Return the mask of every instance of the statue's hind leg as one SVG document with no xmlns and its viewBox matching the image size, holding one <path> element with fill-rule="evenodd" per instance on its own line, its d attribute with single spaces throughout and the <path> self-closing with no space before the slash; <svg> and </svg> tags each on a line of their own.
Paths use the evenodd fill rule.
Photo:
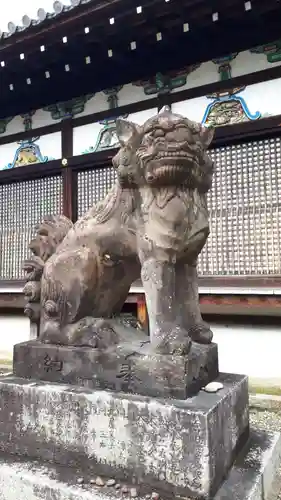
<svg viewBox="0 0 281 500">
<path fill-rule="evenodd" d="M 112 247 L 119 251 L 115 254 L 113 252 L 109 253 L 107 246 L 103 247 L 96 239 L 95 244 L 68 251 L 55 257 L 47 263 L 42 281 L 42 312 L 40 332 L 40 338 L 43 342 L 66 345 L 81 346 L 88 346 L 102 349 L 109 345 L 118 343 L 118 337 L 107 320 L 120 312 L 128 294 L 132 282 L 139 276 L 140 270 L 138 259 L 127 243 L 123 245 L 120 237 Z M 103 238 L 103 246 L 107 239 Z"/>
<path fill-rule="evenodd" d="M 192 340 L 196 342 L 206 344 L 211 343 L 213 337 L 213 333 L 207 324 L 203 320 L 200 311 L 198 289 L 198 278 L 196 264 L 190 265 L 182 263 L 178 263 L 176 266 L 176 287 L 177 301 L 179 309 L 179 314 L 181 315 L 184 326 Z"/>
</svg>

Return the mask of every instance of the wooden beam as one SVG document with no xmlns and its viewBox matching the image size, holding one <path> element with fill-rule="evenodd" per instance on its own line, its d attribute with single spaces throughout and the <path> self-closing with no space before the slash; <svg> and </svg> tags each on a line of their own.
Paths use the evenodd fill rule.
<svg viewBox="0 0 281 500">
<path fill-rule="evenodd" d="M 1 81 L 1 94 L 7 110 L 10 105 L 11 110 L 22 107 L 24 102 L 28 102 L 29 98 L 34 109 L 43 105 L 43 101 L 48 100 L 48 103 L 44 102 L 44 104 L 51 104 L 50 99 L 52 98 L 53 102 L 64 99 L 66 95 L 68 99 L 76 95 L 99 90 L 106 80 L 112 84 L 123 84 L 127 83 L 130 79 L 147 77 L 148 65 L 138 64 L 141 60 L 140 56 L 142 44 L 139 51 L 133 51 L 134 55 L 128 50 L 128 46 L 122 47 L 116 46 L 116 54 L 119 52 L 128 59 L 126 64 L 118 64 L 115 58 L 108 58 L 105 46 L 99 51 L 103 53 L 103 57 L 98 53 L 93 55 L 93 61 L 95 56 L 95 64 L 94 68 L 95 72 L 84 62 L 85 55 L 91 55 L 84 52 L 87 46 L 86 42 L 81 47 L 80 64 L 73 50 L 73 66 L 71 71 L 66 73 L 64 70 L 64 63 L 72 63 L 68 56 L 64 56 L 67 47 L 63 52 L 61 40 L 56 49 L 59 55 L 57 65 L 51 64 L 52 68 L 52 78 L 46 80 L 43 68 L 37 68 L 37 64 L 33 64 L 33 59 L 31 58 L 33 71 L 32 75 L 27 74 L 32 78 L 32 86 L 27 86 L 26 81 L 23 75 L 26 62 L 22 61 L 22 65 L 15 73 L 14 69 L 15 65 L 12 65 L 13 70 L 9 74 L 9 65 L 4 69 Z M 196 29 L 187 34 L 183 39 L 182 27 L 179 26 L 174 36 L 175 29 L 169 32 L 169 46 L 171 50 L 171 56 L 167 57 L 168 52 L 160 57 L 161 51 L 165 45 L 165 35 L 160 44 L 156 42 L 154 36 L 154 47 L 150 44 L 144 45 L 144 54 L 142 60 L 149 50 L 151 65 L 155 68 L 158 63 L 157 70 L 181 68 L 179 64 L 183 65 L 192 62 L 192 58 L 196 58 L 196 62 L 202 61 L 203 53 L 198 50 L 198 56 L 191 51 L 196 35 Z M 227 82 L 215 82 L 220 85 L 217 90 L 225 89 L 237 85 L 248 85 L 246 78 L 242 76 Z M 197 89 L 189 89 L 190 93 L 189 98 L 199 96 L 198 89 L 201 95 L 205 95 L 210 92 L 216 91 L 216 89 L 200 87 Z M 23 84 L 18 83 L 13 92 L 9 91 L 9 84 L 12 76 L 14 80 L 18 78 L 18 71 L 20 71 L 20 77 Z M 218 51 L 217 45 L 219 46 L 220 56 L 222 51 L 220 41 L 222 39 L 219 30 L 216 35 L 217 39 L 215 52 Z M 211 19 L 209 28 L 214 34 L 216 29 L 219 29 L 220 23 L 213 23 Z M 42 57 L 46 62 L 46 70 L 49 70 L 48 63 L 48 50 Z M 202 46 L 208 47 L 208 31 L 202 42 Z M 280 78 L 280 66 L 263 71 L 269 71 L 276 70 Z M 260 72 L 257 72 L 255 78 L 261 81 Z M 185 43 L 185 52 L 179 50 L 183 43 Z M 77 73 L 81 74 L 83 72 L 83 79 L 77 77 Z M 248 19 L 249 13 L 245 14 L 243 11 L 244 18 Z M 221 34 L 227 34 L 227 28 Z M 36 100 L 39 106 L 34 106 Z M 202 36 L 198 30 L 198 37 Z M 215 55 L 212 51 L 211 58 Z M 97 66 L 98 70 L 99 78 L 97 75 Z M 268 74 L 269 79 L 273 77 Z M 40 54 L 37 46 L 37 53 Z M 172 47 L 174 51 L 174 57 L 172 51 Z M 251 83 L 254 83 L 253 77 Z M 2 83 L 5 79 L 5 85 Z M 74 91 L 77 87 L 77 93 Z M 213 26 L 217 24 L 217 28 Z M 192 52 L 193 55 L 189 57 Z"/>
<path fill-rule="evenodd" d="M 19 309 L 23 311 L 24 308 L 26 304 L 26 301 L 23 294 L 21 293 L 1 293 L 0 291 L 0 310 L 14 309 L 18 310 Z"/>
<path fill-rule="evenodd" d="M 23 181 L 38 178 L 61 174 L 61 160 L 54 160 L 44 163 L 36 163 L 15 168 L 6 170 L 0 170 L 0 184 L 15 182 Z"/>
<path fill-rule="evenodd" d="M 255 276 L 251 275 L 229 276 L 208 276 L 200 275 L 199 278 L 199 287 L 213 288 L 225 288 L 229 287 L 246 288 L 246 289 L 251 288 L 281 288 L 281 275 L 270 276 L 266 275 Z"/>
<path fill-rule="evenodd" d="M 117 116 L 123 114 L 130 114 L 147 109 L 160 107 L 163 102 L 170 105 L 173 103 L 187 100 L 217 92 L 228 90 L 238 86 L 249 85 L 279 78 L 281 78 L 281 66 L 277 66 L 268 69 L 241 76 L 222 82 L 221 81 L 175 92 L 165 96 L 155 97 L 116 108 L 115 110 L 107 110 L 97 113 L 93 113 L 83 116 L 74 117 L 72 122 L 74 127 L 80 126 L 96 122 L 113 116 Z M 40 127 L 32 130 L 32 134 L 41 136 L 62 130 L 62 122 L 58 122 L 44 127 Z M 30 131 L 0 137 L 0 145 L 6 144 L 29 138 L 30 138 Z M 264 118 L 254 123 L 259 123 L 264 122 Z M 271 117 L 275 120 L 278 120 L 278 117 Z M 235 128 L 235 125 L 230 126 Z"/>
<path fill-rule="evenodd" d="M 173 103 L 195 98 L 218 92 L 226 91 L 231 90 L 236 87 L 247 86 L 254 84 L 276 79 L 281 77 L 281 65 L 277 66 L 247 74 L 232 78 L 228 80 L 215 82 L 209 84 L 201 85 L 191 88 L 174 92 L 171 95 L 171 103 Z"/>
<path fill-rule="evenodd" d="M 72 126 L 75 127 L 93 123 L 109 118 L 115 117 L 125 114 L 130 114 L 152 108 L 157 108 L 158 102 L 157 96 L 152 98 L 133 103 L 111 110 L 106 110 L 99 112 L 89 114 L 89 115 L 77 117 L 72 119 Z M 30 138 L 31 135 L 37 136 L 41 137 L 48 134 L 62 130 L 63 121 L 59 121 L 59 122 L 49 125 L 32 129 L 32 131 L 18 133 L 0 137 L 0 146 L 6 144 Z"/>
<path fill-rule="evenodd" d="M 8 144 L 14 142 L 18 142 L 22 140 L 30 139 L 31 136 L 42 136 L 56 132 L 60 131 L 62 126 L 60 121 L 52 124 L 34 129 L 27 131 L 14 133 L 14 134 L 7 135 L 0 137 L 0 146 L 6 144 Z"/>
<path fill-rule="evenodd" d="M 62 122 L 62 169 L 63 191 L 63 214 L 71 220 L 75 220 L 77 215 L 77 174 L 74 170 L 70 168 L 68 164 L 69 160 L 73 155 L 73 128 L 72 119 L 67 119 Z"/>
</svg>

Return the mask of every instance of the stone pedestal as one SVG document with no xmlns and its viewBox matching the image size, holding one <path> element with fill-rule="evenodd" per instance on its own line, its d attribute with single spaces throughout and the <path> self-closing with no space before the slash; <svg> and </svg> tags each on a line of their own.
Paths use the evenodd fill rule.
<svg viewBox="0 0 281 500">
<path fill-rule="evenodd" d="M 116 489 L 117 481 L 114 485 L 111 475 L 110 485 L 106 485 L 109 478 L 103 477 L 104 486 L 92 484 L 94 476 L 86 473 L 82 468 L 67 467 L 25 459 L 19 457 L 5 456 L 0 453 L 0 490 L 1 500 L 40 500 L 44 499 L 61 500 L 120 500 L 131 497 L 131 492 L 137 493 L 139 500 L 145 500 L 146 496 L 140 489 L 125 481 L 120 483 Z M 211 500 L 276 500 L 279 493 L 278 482 L 278 470 L 280 463 L 281 440 L 279 434 L 252 431 L 249 444 L 246 448 L 245 453 L 240 456 L 234 465 L 229 475 L 218 492 Z M 149 490 L 151 500 L 159 492 L 154 489 L 154 496 Z"/>
<path fill-rule="evenodd" d="M 143 495 L 156 489 L 164 499 L 176 495 L 204 499 L 213 498 L 232 465 L 236 455 L 248 439 L 248 390 L 247 377 L 221 374 L 218 379 L 224 387 L 218 394 L 209 394 L 202 391 L 195 396 L 184 401 L 145 398 L 141 396 L 86 389 L 73 386 L 31 381 L 13 377 L 0 377 L 0 451 L 68 466 L 80 467 L 84 474 L 93 475 L 97 474 L 137 484 Z"/>
<path fill-rule="evenodd" d="M 194 343 L 188 356 L 173 356 L 156 354 L 152 350 L 147 337 L 139 333 L 137 338 L 136 330 L 134 330 L 128 341 L 101 351 L 97 349 L 82 347 L 68 347 L 42 343 L 38 341 L 30 341 L 18 344 L 14 348 L 14 374 L 19 377 L 83 386 L 92 389 L 106 389 L 128 393 L 133 393 L 153 397 L 162 397 L 184 399 L 198 393 L 199 390 L 218 376 L 218 352 L 216 344 L 202 345 Z"/>
</svg>

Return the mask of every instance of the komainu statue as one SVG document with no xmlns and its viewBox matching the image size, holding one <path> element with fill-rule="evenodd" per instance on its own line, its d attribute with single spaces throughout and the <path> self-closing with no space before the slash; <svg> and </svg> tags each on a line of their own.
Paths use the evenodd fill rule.
<svg viewBox="0 0 281 500">
<path fill-rule="evenodd" d="M 118 175 L 118 180 L 105 199 L 92 208 L 74 224 L 63 216 L 47 217 L 37 229 L 37 235 L 30 245 L 34 257 L 26 262 L 24 266 L 28 280 L 24 290 L 27 300 L 26 313 L 31 317 L 40 316 L 40 338 L 43 343 L 90 347 L 104 349 L 120 341 L 111 319 L 118 317 L 133 282 L 141 276 L 146 298 L 150 327 L 150 340 L 152 348 L 156 353 L 185 355 L 189 352 L 192 341 L 203 344 L 212 343 L 212 333 L 201 317 L 198 299 L 196 262 L 209 234 L 208 214 L 206 203 L 206 194 L 212 184 L 213 164 L 206 151 L 213 137 L 213 131 L 176 114 L 165 107 L 158 115 L 146 121 L 142 127 L 121 119 L 117 123 L 117 133 L 121 148 L 112 161 Z"/>
</svg>

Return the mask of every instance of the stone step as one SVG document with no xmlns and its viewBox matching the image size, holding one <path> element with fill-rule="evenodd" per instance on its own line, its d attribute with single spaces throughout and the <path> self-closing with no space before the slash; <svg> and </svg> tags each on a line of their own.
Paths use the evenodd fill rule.
<svg viewBox="0 0 281 500">
<path fill-rule="evenodd" d="M 250 434 L 250 438 L 248 443 L 238 456 L 227 478 L 213 499 L 216 500 L 276 500 L 280 489 L 279 471 L 281 459 L 281 433 L 271 433 L 267 431 L 256 430 L 252 430 Z"/>
<path fill-rule="evenodd" d="M 78 468 L 64 467 L 0 454 L 0 500 L 45 500 L 49 499 L 56 500 L 120 500 L 136 498 L 140 500 L 148 499 L 157 500 L 159 493 L 155 490 L 146 490 L 146 494 L 139 492 L 137 487 L 123 483 L 117 490 L 115 486 L 99 486 L 90 483 L 96 476 L 88 476 Z M 271 500 L 276 498 L 275 481 L 280 463 L 281 443 L 280 434 L 253 431 L 247 446 L 237 459 L 226 480 L 216 495 L 211 499 L 218 500 Z M 103 478 L 104 483 L 114 478 Z"/>
<path fill-rule="evenodd" d="M 125 497 L 129 499 L 138 497 L 139 500 L 144 500 L 145 496 L 142 497 L 138 495 L 138 490 L 133 486 L 117 483 L 112 486 L 106 486 L 106 482 L 111 478 L 103 478 L 104 486 L 99 486 L 90 483 L 97 477 L 86 477 L 77 469 L 69 467 L 65 467 L 37 461 L 32 461 L 19 457 L 6 456 L 0 454 L 0 500 L 45 500 L 49 499 L 56 500 L 119 500 Z M 153 492 L 150 496 L 152 500 L 157 498 L 157 492 Z M 116 490 L 116 484 L 121 487 Z"/>
</svg>

